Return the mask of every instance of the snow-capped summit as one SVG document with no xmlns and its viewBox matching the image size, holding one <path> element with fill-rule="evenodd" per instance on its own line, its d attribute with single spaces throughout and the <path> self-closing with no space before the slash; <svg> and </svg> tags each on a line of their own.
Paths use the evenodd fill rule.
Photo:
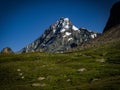
<svg viewBox="0 0 120 90">
<path fill-rule="evenodd" d="M 81 28 L 79 29 L 74 25 L 72 23 L 69 18 L 62 18 L 64 17 L 60 18 L 57 22 L 53 24 L 47 29 L 45 31 L 40 38 L 37 39 L 33 42 L 25 47 L 21 50 L 19 51 L 22 52 L 34 52 L 38 51 L 42 52 L 40 51 L 53 52 L 63 52 L 71 48 L 73 48 L 92 39 L 98 36 L 97 35 L 97 34 L 93 32 L 90 32 L 86 29 Z"/>
<path fill-rule="evenodd" d="M 70 22 L 69 18 L 62 18 L 64 17 L 60 18 L 60 20 L 59 20 L 54 24 L 51 26 L 53 28 L 53 32 L 55 32 L 57 29 L 57 33 L 59 29 L 60 32 L 63 32 L 68 29 L 70 28 L 70 26 L 71 22 Z"/>
</svg>

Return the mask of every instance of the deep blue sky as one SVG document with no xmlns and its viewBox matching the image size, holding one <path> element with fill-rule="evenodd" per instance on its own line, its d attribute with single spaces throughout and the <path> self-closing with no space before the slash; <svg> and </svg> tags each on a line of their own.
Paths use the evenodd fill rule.
<svg viewBox="0 0 120 90">
<path fill-rule="evenodd" d="M 15 51 L 17 51 L 21 49 L 32 42 L 40 36 L 45 30 L 47 28 L 52 24 L 56 22 L 61 17 L 68 17 L 74 25 L 76 25 L 78 28 L 83 27 L 88 28 L 86 29 L 92 30 L 96 32 L 102 32 L 109 16 L 109 12 L 112 5 L 119 0 L 0 0 L 0 50 L 5 47 L 10 47 Z"/>
</svg>

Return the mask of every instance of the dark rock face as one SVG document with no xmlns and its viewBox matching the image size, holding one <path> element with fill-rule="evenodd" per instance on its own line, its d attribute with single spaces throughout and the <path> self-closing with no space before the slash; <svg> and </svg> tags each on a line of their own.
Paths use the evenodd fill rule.
<svg viewBox="0 0 120 90">
<path fill-rule="evenodd" d="M 25 47 L 19 51 L 20 53 L 35 52 L 54 52 L 61 53 L 69 49 L 77 47 L 77 46 L 97 37 L 97 33 L 90 31 L 84 28 L 82 28 L 78 29 L 75 25 L 74 26 L 68 18 L 60 18 L 60 20 L 59 20 L 54 24 L 53 24 L 47 29 L 45 31 L 42 35 L 42 36 L 37 39 L 33 42 Z"/>
<path fill-rule="evenodd" d="M 120 24 L 120 2 L 115 3 L 112 7 L 110 12 L 110 16 L 106 25 L 103 32 L 105 32 L 109 30 L 111 28 Z"/>
<path fill-rule="evenodd" d="M 14 53 L 11 48 L 7 47 L 3 48 L 4 49 L 0 52 L 2 53 L 9 54 L 10 53 Z"/>
</svg>

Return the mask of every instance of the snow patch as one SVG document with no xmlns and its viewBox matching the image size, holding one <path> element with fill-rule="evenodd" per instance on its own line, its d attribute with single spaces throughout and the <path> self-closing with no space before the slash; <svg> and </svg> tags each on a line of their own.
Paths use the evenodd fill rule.
<svg viewBox="0 0 120 90">
<path fill-rule="evenodd" d="M 66 29 L 64 28 L 63 29 L 62 28 L 60 32 L 62 32 L 60 33 L 65 32 Z"/>
<path fill-rule="evenodd" d="M 92 34 L 91 37 L 93 38 L 97 37 L 97 34 Z"/>
<path fill-rule="evenodd" d="M 73 40 L 73 38 L 69 38 L 68 41 Z"/>
<path fill-rule="evenodd" d="M 80 30 L 75 26 L 73 24 L 72 29 L 76 31 L 76 30 Z"/>
<path fill-rule="evenodd" d="M 63 37 L 67 37 L 68 36 L 72 34 L 68 32 L 67 31 Z"/>
<path fill-rule="evenodd" d="M 64 33 L 68 36 L 72 34 L 68 32 Z"/>
<path fill-rule="evenodd" d="M 69 27 L 68 23 L 67 25 L 64 26 L 64 28 L 68 29 Z"/>
<path fill-rule="evenodd" d="M 55 33 L 55 31 L 57 30 L 53 29 L 53 33 Z"/>
<path fill-rule="evenodd" d="M 69 18 L 64 18 L 64 21 L 69 21 Z"/>
</svg>

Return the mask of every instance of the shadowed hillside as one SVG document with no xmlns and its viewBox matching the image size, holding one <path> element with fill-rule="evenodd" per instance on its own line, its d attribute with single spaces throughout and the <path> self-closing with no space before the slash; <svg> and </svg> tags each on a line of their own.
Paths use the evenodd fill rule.
<svg viewBox="0 0 120 90">
<path fill-rule="evenodd" d="M 105 27 L 103 32 L 105 32 L 109 30 L 111 28 L 115 26 L 120 24 L 120 2 L 115 3 L 112 7 L 110 12 L 110 16 L 106 25 L 106 27 Z"/>
</svg>

